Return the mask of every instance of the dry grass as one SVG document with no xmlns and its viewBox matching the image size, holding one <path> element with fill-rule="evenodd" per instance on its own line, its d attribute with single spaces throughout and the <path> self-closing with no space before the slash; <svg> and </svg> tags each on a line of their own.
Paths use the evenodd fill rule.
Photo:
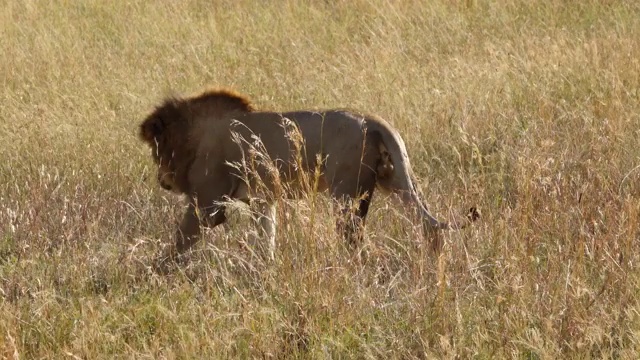
<svg viewBox="0 0 640 360">
<path fill-rule="evenodd" d="M 640 6 L 631 1 L 392 1 L 280 2 L 224 1 L 142 2 L 4 0 L 0 9 L 0 230 L 0 358 L 213 358 L 278 357 L 305 358 L 635 358 L 640 350 L 639 258 L 640 170 Z M 444 256 L 436 260 L 403 209 L 378 197 L 366 228 L 373 261 L 355 266 L 344 244 L 333 232 L 334 219 L 324 199 L 282 204 L 276 265 L 257 263 L 241 246 L 242 226 L 213 230 L 194 254 L 190 267 L 164 278 L 145 272 L 151 258 L 170 239 L 181 210 L 179 200 L 159 188 L 148 151 L 136 138 L 136 126 L 158 101 L 171 91 L 190 93 L 210 84 L 230 86 L 251 96 L 260 107 L 276 109 L 347 106 L 375 112 L 390 120 L 403 133 L 428 204 L 444 220 L 475 203 L 483 210 L 483 220 L 470 230 L 448 234 Z"/>
</svg>

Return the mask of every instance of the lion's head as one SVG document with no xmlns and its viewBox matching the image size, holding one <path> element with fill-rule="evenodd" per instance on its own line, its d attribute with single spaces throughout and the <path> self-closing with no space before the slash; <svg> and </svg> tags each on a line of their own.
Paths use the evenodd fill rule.
<svg viewBox="0 0 640 360">
<path fill-rule="evenodd" d="M 247 98 L 235 92 L 225 89 L 207 90 L 197 96 L 182 98 L 168 98 L 149 115 L 144 119 L 139 128 L 139 138 L 150 146 L 154 161 L 158 166 L 158 181 L 164 189 L 180 193 L 187 193 L 189 189 L 187 178 L 188 171 L 194 159 L 196 149 L 198 144 L 193 142 L 198 138 L 190 136 L 190 132 L 194 123 L 200 121 L 214 121 L 232 113 L 253 111 L 254 107 Z"/>
</svg>

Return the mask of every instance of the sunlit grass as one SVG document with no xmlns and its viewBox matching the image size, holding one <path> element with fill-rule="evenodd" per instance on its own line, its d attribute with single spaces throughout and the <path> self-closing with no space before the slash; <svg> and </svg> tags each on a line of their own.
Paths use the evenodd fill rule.
<svg viewBox="0 0 640 360">
<path fill-rule="evenodd" d="M 639 349 L 638 261 L 640 196 L 640 7 L 633 2 L 497 1 L 295 2 L 209 1 L 157 2 L 8 1 L 0 6 L 0 294 L 0 357 L 7 358 L 362 358 L 636 358 Z M 335 218 L 326 199 L 281 202 L 278 214 L 278 246 L 275 264 L 263 264 L 244 246 L 250 223 L 245 216 L 234 216 L 231 228 L 209 231 L 185 268 L 164 278 L 149 272 L 153 257 L 171 240 L 182 211 L 180 200 L 159 188 L 147 148 L 136 138 L 139 121 L 166 95 L 195 93 L 208 85 L 231 87 L 250 96 L 261 109 L 349 107 L 379 114 L 395 125 L 404 137 L 421 190 L 431 210 L 444 220 L 458 216 L 471 205 L 479 206 L 484 217 L 473 228 L 447 234 L 443 257 L 432 256 L 417 224 L 399 204 L 377 194 L 366 227 L 370 261 L 359 266 L 334 230 Z"/>
</svg>

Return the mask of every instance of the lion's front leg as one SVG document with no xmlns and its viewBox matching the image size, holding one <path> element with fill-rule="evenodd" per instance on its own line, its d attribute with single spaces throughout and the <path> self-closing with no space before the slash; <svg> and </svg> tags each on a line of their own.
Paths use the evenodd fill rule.
<svg viewBox="0 0 640 360">
<path fill-rule="evenodd" d="M 176 261 L 180 255 L 184 253 L 200 240 L 201 234 L 201 226 L 213 227 L 223 223 L 226 219 L 224 206 L 214 206 L 206 208 L 197 207 L 191 202 L 187 208 L 179 225 L 175 235 L 175 241 L 165 253 L 161 260 L 162 266 L 166 266 L 166 261 Z"/>
<path fill-rule="evenodd" d="M 226 221 L 225 208 L 223 205 L 218 205 L 206 207 L 197 207 L 192 203 L 191 203 L 185 213 L 176 234 L 176 250 L 178 254 L 182 254 L 200 240 L 201 232 L 201 226 L 212 228 Z"/>
<path fill-rule="evenodd" d="M 201 223 L 198 214 L 199 212 L 193 204 L 189 204 L 175 234 L 175 250 L 177 254 L 182 254 L 192 246 L 199 240 L 201 233 L 201 229 L 200 227 Z"/>
<path fill-rule="evenodd" d="M 258 230 L 258 238 L 251 238 L 251 246 L 253 249 L 257 249 L 262 257 L 272 261 L 275 259 L 275 254 L 276 242 L 275 238 L 276 234 L 276 209 L 275 204 L 262 200 L 252 200 L 252 216 Z M 260 241 L 267 243 L 265 244 L 257 243 Z"/>
<path fill-rule="evenodd" d="M 198 241 L 201 233 L 199 219 L 197 215 L 196 208 L 193 204 L 189 204 L 176 231 L 174 243 L 170 244 L 163 254 L 157 261 L 156 267 L 156 271 L 163 274 L 168 272 L 170 264 L 178 261 L 178 256 L 183 253 L 194 244 Z"/>
</svg>

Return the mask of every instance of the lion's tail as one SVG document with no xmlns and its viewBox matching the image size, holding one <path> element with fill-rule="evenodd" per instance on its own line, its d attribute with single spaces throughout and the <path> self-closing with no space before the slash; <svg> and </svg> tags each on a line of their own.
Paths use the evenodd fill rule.
<svg viewBox="0 0 640 360">
<path fill-rule="evenodd" d="M 439 229 L 459 229 L 467 226 L 470 221 L 460 224 L 451 224 L 447 222 L 441 222 L 431 215 L 427 208 L 421 199 L 413 181 L 414 177 L 412 171 L 406 147 L 402 138 L 387 122 L 381 119 L 374 118 L 367 121 L 367 130 L 380 134 L 380 142 L 378 146 L 382 159 L 390 159 L 393 170 L 389 176 L 383 176 L 378 178 L 378 184 L 383 188 L 398 195 L 405 204 L 416 207 L 422 217 L 423 225 L 425 231 L 431 231 Z M 467 216 L 468 220 L 474 221 L 477 217 L 477 211 L 472 207 L 471 214 Z"/>
</svg>

